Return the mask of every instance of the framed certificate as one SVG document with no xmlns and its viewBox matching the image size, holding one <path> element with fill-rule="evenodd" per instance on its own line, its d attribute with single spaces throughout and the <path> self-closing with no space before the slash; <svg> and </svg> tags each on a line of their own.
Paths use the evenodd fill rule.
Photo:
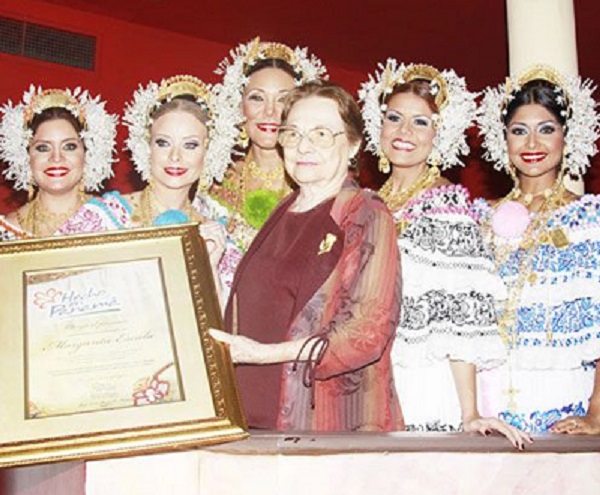
<svg viewBox="0 0 600 495">
<path fill-rule="evenodd" d="M 215 343 L 208 335 L 208 327 L 222 327 L 219 307 L 206 250 L 195 225 L 0 243 L 0 436 L 0 467 L 77 459 L 87 459 L 154 452 L 244 438 L 248 434 L 234 383 L 233 367 L 224 347 Z"/>
</svg>

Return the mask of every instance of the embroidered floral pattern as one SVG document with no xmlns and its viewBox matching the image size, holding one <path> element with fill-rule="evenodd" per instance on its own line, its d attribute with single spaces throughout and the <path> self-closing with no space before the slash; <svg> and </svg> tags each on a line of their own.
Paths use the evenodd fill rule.
<svg viewBox="0 0 600 495">
<path fill-rule="evenodd" d="M 584 416 L 586 413 L 586 405 L 582 402 L 568 404 L 558 409 L 553 409 L 546 411 L 534 411 L 528 414 L 522 413 L 512 413 L 506 410 L 498 414 L 499 418 L 521 430 L 530 433 L 542 433 L 548 431 L 550 427 L 560 420 L 570 416 Z"/>
<path fill-rule="evenodd" d="M 475 338 L 485 335 L 492 335 L 496 333 L 495 325 L 496 317 L 493 297 L 489 294 L 484 294 L 473 291 L 458 293 L 451 293 L 445 290 L 430 290 L 416 297 L 402 297 L 401 326 L 404 330 L 396 336 L 408 343 L 417 343 L 425 341 L 430 333 L 435 334 L 447 334 L 455 332 L 457 336 L 467 338 Z M 417 332 L 426 328 L 430 330 L 426 332 Z"/>
<path fill-rule="evenodd" d="M 403 234 L 404 239 L 421 249 L 451 257 L 464 257 L 468 256 L 478 258 L 486 257 L 487 253 L 484 248 L 478 226 L 474 224 L 466 224 L 460 221 L 456 222 L 448 221 L 422 216 L 415 220 Z"/>
</svg>

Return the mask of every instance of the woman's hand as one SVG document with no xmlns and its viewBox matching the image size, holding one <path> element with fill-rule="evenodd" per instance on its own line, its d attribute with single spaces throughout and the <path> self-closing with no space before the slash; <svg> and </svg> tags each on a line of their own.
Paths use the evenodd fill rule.
<svg viewBox="0 0 600 495">
<path fill-rule="evenodd" d="M 554 424 L 550 429 L 552 432 L 557 433 L 577 435 L 596 435 L 600 434 L 600 418 L 589 415 L 583 416 L 570 416 Z"/>
<path fill-rule="evenodd" d="M 487 435 L 494 431 L 499 433 L 506 437 L 514 447 L 523 450 L 526 443 L 532 443 L 533 441 L 529 435 L 499 419 L 491 417 L 482 418 L 481 416 L 470 420 L 463 421 L 463 431 L 468 432 L 478 432 L 483 435 Z"/>
<path fill-rule="evenodd" d="M 206 242 L 206 245 L 211 265 L 213 272 L 217 273 L 217 268 L 225 250 L 226 240 L 226 235 L 224 227 L 219 223 L 215 221 L 206 221 L 199 226 L 199 230 L 200 234 Z"/>
<path fill-rule="evenodd" d="M 243 364 L 271 364 L 289 362 L 298 359 L 303 360 L 307 357 L 300 355 L 300 350 L 305 349 L 306 354 L 308 351 L 304 345 L 307 339 L 270 344 L 265 344 L 241 335 L 235 335 L 215 329 L 209 329 L 210 335 L 216 340 L 230 346 L 230 353 L 234 363 Z"/>
<path fill-rule="evenodd" d="M 223 331 L 215 329 L 210 329 L 209 333 L 215 340 L 229 345 L 231 357 L 234 363 L 247 364 L 264 364 L 268 363 L 267 359 L 267 352 L 269 345 L 260 343 L 252 339 L 239 335 L 233 335 Z"/>
</svg>

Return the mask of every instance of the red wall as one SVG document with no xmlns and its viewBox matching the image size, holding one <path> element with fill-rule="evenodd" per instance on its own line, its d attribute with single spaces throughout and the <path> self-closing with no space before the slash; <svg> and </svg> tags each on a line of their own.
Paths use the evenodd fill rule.
<svg viewBox="0 0 600 495">
<path fill-rule="evenodd" d="M 0 53 L 0 103 L 20 101 L 23 93 L 32 83 L 46 87 L 82 87 L 88 89 L 94 94 L 101 94 L 111 112 L 120 114 L 124 106 L 140 83 L 145 84 L 150 80 L 156 81 L 174 74 L 187 73 L 195 75 L 207 82 L 217 82 L 218 76 L 212 73 L 218 63 L 227 55 L 231 46 L 138 25 L 31 0 L 2 0 L 0 15 L 97 37 L 97 47 L 96 70 L 92 72 Z M 107 188 L 117 188 L 127 192 L 140 186 L 135 173 L 132 169 L 126 153 L 119 151 L 119 161 L 115 166 L 115 177 L 108 184 Z M 16 194 L 2 176 L 0 180 L 0 213 L 5 213 L 15 208 L 25 200 L 24 194 Z M 363 76 L 331 65 L 325 60 L 332 78 L 352 90 L 356 89 Z M 120 127 L 118 149 L 123 150 L 124 129 Z"/>
</svg>

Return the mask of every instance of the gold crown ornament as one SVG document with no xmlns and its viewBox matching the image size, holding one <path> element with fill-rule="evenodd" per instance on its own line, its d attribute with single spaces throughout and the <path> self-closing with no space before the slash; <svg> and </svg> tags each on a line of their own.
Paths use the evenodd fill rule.
<svg viewBox="0 0 600 495">
<path fill-rule="evenodd" d="M 163 80 L 159 86 L 157 99 L 159 103 L 167 102 L 179 96 L 190 95 L 199 103 L 209 106 L 212 96 L 211 92 L 208 86 L 199 79 L 190 75 L 177 75 Z"/>
<path fill-rule="evenodd" d="M 79 104 L 76 98 L 64 90 L 58 89 L 48 89 L 33 95 L 29 103 L 24 110 L 24 124 L 27 128 L 31 123 L 35 116 L 50 108 L 63 108 L 72 113 L 83 127 L 85 124 L 85 114 L 84 110 Z"/>
</svg>

